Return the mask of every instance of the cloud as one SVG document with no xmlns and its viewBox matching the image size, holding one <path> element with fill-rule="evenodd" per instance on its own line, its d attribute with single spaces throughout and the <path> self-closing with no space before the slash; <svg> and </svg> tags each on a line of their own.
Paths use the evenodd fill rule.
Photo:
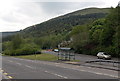
<svg viewBox="0 0 120 81">
<path fill-rule="evenodd" d="M 63 11 L 74 11 L 80 9 L 82 9 L 86 7 L 93 6 L 99 6 L 105 4 L 102 2 L 38 2 L 37 4 L 41 7 L 44 12 L 44 13 L 53 14 L 57 14 L 66 13 Z"/>
<path fill-rule="evenodd" d="M 6 7 L 5 3 L 6 5 L 6 0 L 2 3 L 1 1 L 0 6 L 0 31 L 15 31 L 26 28 L 27 27 L 32 25 L 37 24 L 52 18 L 71 12 L 85 8 L 92 7 L 99 7 L 101 8 L 105 7 L 109 7 L 117 5 L 117 2 L 118 4 L 119 0 L 68 0 L 70 1 L 66 0 L 49 0 L 49 3 L 47 0 L 41 1 L 43 0 L 32 0 L 26 1 L 28 0 L 21 1 L 23 0 L 17 0 L 17 2 L 13 0 L 11 1 L 13 2 L 8 2 Z"/>
</svg>

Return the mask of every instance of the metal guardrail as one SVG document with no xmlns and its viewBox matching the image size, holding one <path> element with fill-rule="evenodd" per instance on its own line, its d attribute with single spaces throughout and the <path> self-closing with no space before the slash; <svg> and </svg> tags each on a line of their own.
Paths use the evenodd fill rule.
<svg viewBox="0 0 120 81">
<path fill-rule="evenodd" d="M 103 62 L 116 63 L 120 63 L 120 61 L 108 60 L 95 60 L 93 61 L 86 61 L 86 63 L 97 62 Z"/>
<path fill-rule="evenodd" d="M 117 64 L 115 63 L 120 64 L 120 61 L 108 60 L 94 60 L 92 61 L 86 61 L 86 63 L 90 63 L 99 62 L 101 65 L 102 62 L 113 63 L 113 67 L 114 66 L 116 66 L 114 64 Z"/>
</svg>

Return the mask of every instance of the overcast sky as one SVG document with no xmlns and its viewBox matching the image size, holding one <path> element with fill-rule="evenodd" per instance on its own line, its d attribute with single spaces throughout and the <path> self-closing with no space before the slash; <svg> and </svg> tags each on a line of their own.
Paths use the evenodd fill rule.
<svg viewBox="0 0 120 81">
<path fill-rule="evenodd" d="M 64 1 L 60 0 L 22 0 L 24 1 L 20 0 L 1 0 L 0 3 L 0 32 L 3 31 L 18 31 L 32 25 L 37 24 L 52 18 L 65 14 L 78 10 L 91 7 L 105 8 L 108 7 L 116 7 L 117 3 L 118 5 L 119 0 L 62 0 Z"/>
</svg>

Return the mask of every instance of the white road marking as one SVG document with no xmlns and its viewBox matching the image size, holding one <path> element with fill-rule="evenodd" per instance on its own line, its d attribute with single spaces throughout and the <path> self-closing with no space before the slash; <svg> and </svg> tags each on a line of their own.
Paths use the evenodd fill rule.
<svg viewBox="0 0 120 81">
<path fill-rule="evenodd" d="M 64 66 L 64 67 L 61 68 L 65 68 L 74 70 L 86 72 L 93 73 L 95 74 L 108 76 L 118 78 L 118 76 L 109 74 L 98 72 L 90 71 L 77 69 L 73 68 L 69 68 Z M 56 73 L 50 73 L 55 75 L 60 77 L 62 76 L 61 75 L 55 74 Z M 32 68 L 35 68 L 27 65 L 26 65 L 26 67 L 34 69 Z M 50 65 L 52 64 L 45 63 L 41 63 L 44 64 Z M 59 65 L 55 65 L 60 67 L 62 66 Z M 45 72 L 49 73 L 51 72 L 46 71 Z M 63 76 L 61 77 L 68 78 Z M 19 60 L 23 60 L 25 59 L 21 59 Z M 24 60 L 27 61 L 29 60 Z M 82 67 L 84 66 L 79 66 Z M 58 64 L 57 62 L 56 64 Z M 33 60 L 33 62 L 34 62 L 34 61 Z M 90 68 L 89 67 L 89 69 L 90 69 Z M 91 67 L 91 69 L 92 69 L 92 68 Z"/>
<path fill-rule="evenodd" d="M 89 68 L 91 69 L 91 67 L 86 67 Z"/>
<path fill-rule="evenodd" d="M 44 71 L 47 73 L 48 73 L 48 71 Z"/>
<path fill-rule="evenodd" d="M 56 65 L 54 66 L 58 66 L 60 65 Z"/>
<path fill-rule="evenodd" d="M 13 62 L 14 61 L 8 60 L 9 62 Z"/>
<path fill-rule="evenodd" d="M 108 74 L 97 72 L 90 71 L 82 70 L 78 70 L 80 71 L 92 73 L 99 75 L 103 75 L 112 77 L 117 78 L 119 77 L 117 76 L 116 76 Z"/>
<path fill-rule="evenodd" d="M 58 74 L 47 71 L 44 72 L 48 73 L 59 77 L 66 79 L 67 79 L 69 78 Z"/>
<path fill-rule="evenodd" d="M 117 78 L 119 77 L 114 75 L 102 73 L 98 72 L 90 71 L 78 69 L 72 68 L 67 68 L 70 69 L 79 71 L 92 73 L 100 75 L 110 76 L 111 77 Z M 67 67 L 62 67 L 65 68 Z"/>
<path fill-rule="evenodd" d="M 54 63 L 57 64 L 61 64 L 59 63 Z"/>
<path fill-rule="evenodd" d="M 98 75 L 106 75 L 106 76 L 115 77 L 118 78 L 118 76 L 110 75 L 110 74 L 99 73 L 101 72 L 87 71 L 87 70 L 84 70 L 82 69 L 82 70 L 81 69 L 75 69 L 75 68 L 67 68 L 67 67 L 61 67 L 66 69 L 67 68 L 67 69 L 72 69 L 72 70 L 82 71 L 82 72 L 89 72 L 90 73 L 98 74 Z M 91 67 L 86 67 L 90 69 L 93 69 Z M 77 66 L 77 67 L 81 67 L 81 66 Z M 56 66 L 59 66 L 59 65 L 56 65 Z M 82 66 L 83 67 L 83 66 Z"/>
<path fill-rule="evenodd" d="M 22 65 L 21 63 L 17 63 L 15 64 Z"/>
<path fill-rule="evenodd" d="M 34 69 L 34 67 L 26 65 L 25 66 L 29 68 Z"/>
</svg>

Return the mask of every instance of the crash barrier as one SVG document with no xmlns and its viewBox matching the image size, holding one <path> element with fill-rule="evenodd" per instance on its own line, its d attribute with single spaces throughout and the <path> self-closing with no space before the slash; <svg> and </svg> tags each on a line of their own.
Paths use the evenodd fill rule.
<svg viewBox="0 0 120 81">
<path fill-rule="evenodd" d="M 74 51 L 70 48 L 59 48 L 58 51 L 59 49 L 58 54 L 58 60 L 75 60 L 75 55 Z"/>
<path fill-rule="evenodd" d="M 102 62 L 113 63 L 113 66 L 115 66 L 115 64 L 120 64 L 120 61 L 108 60 L 96 60 L 92 61 L 86 61 L 86 63 L 90 63 L 99 62 L 101 65 Z"/>
</svg>

